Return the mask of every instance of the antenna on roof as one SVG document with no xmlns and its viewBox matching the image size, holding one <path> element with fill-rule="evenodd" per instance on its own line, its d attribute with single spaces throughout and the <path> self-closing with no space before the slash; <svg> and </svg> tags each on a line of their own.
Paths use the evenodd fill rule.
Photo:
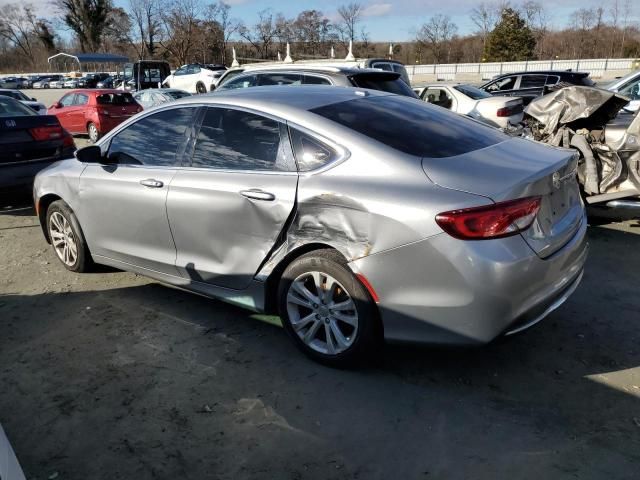
<svg viewBox="0 0 640 480">
<path fill-rule="evenodd" d="M 231 66 L 234 67 L 238 67 L 239 65 L 239 63 L 236 56 L 236 52 L 234 47 L 232 47 L 232 51 L 233 59 Z"/>
<path fill-rule="evenodd" d="M 284 60 L 285 63 L 293 63 L 293 61 L 290 54 L 290 46 L 288 42 L 287 41 L 286 48 L 286 56 Z"/>
<path fill-rule="evenodd" d="M 349 44 L 349 48 L 346 58 L 345 56 L 345 60 L 353 61 L 355 58 L 352 51 L 352 40 L 350 40 Z"/>
</svg>

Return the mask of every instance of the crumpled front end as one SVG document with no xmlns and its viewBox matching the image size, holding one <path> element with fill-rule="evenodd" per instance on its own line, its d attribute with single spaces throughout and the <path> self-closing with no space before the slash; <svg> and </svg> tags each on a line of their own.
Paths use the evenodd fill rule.
<svg viewBox="0 0 640 480">
<path fill-rule="evenodd" d="M 555 146 L 575 149 L 580 152 L 580 161 L 578 169 L 578 176 L 589 203 L 597 203 L 619 198 L 640 196 L 640 117 L 619 112 L 630 100 L 613 92 L 590 87 L 570 86 L 556 91 L 532 101 L 525 110 L 526 123 L 532 139 Z"/>
</svg>

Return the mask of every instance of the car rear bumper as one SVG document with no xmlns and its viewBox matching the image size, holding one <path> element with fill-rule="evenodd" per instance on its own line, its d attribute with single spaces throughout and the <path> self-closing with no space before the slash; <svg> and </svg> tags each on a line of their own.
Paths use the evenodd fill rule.
<svg viewBox="0 0 640 480">
<path fill-rule="evenodd" d="M 34 179 L 37 173 L 52 164 L 63 159 L 72 157 L 75 148 L 69 148 L 64 150 L 60 156 L 52 157 L 45 159 L 25 161 L 26 162 L 17 162 L 9 164 L 0 164 L 0 189 L 26 189 L 30 190 L 32 188 Z"/>
<path fill-rule="evenodd" d="M 478 345 L 487 343 L 501 335 L 515 333 L 536 323 L 564 302 L 579 284 L 587 256 L 586 227 L 586 216 L 576 233 L 564 247 L 546 259 L 540 259 L 519 235 L 496 240 L 470 241 L 456 240 L 443 233 L 422 241 L 359 259 L 350 263 L 355 272 L 363 274 L 371 284 L 379 298 L 379 309 L 384 328 L 385 339 L 389 341 L 431 344 L 462 345 Z"/>
</svg>

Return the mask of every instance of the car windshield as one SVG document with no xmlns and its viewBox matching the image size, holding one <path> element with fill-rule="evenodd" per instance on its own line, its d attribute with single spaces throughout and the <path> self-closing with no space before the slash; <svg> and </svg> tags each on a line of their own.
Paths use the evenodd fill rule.
<svg viewBox="0 0 640 480">
<path fill-rule="evenodd" d="M 492 97 L 492 95 L 484 91 L 470 85 L 455 85 L 453 88 L 474 100 L 479 100 L 484 98 L 488 98 Z"/>
<path fill-rule="evenodd" d="M 38 114 L 34 110 L 9 97 L 0 97 L 0 117 L 30 116 Z"/>
<path fill-rule="evenodd" d="M 179 99 L 184 97 L 191 96 L 191 94 L 187 92 L 183 91 L 167 91 L 162 93 L 166 94 L 174 99 Z"/>
<path fill-rule="evenodd" d="M 351 77 L 352 83 L 357 87 L 382 91 L 410 97 L 417 98 L 411 87 L 401 80 L 400 76 L 395 74 L 356 74 Z"/>
<path fill-rule="evenodd" d="M 311 110 L 311 112 L 338 123 L 401 152 L 420 157 L 439 158 L 459 155 L 499 143 L 509 138 L 497 130 L 472 121 L 445 109 L 397 96 L 376 96 L 355 99 L 327 105 Z"/>
<path fill-rule="evenodd" d="M 4 90 L 6 91 L 0 91 L 0 96 L 3 96 L 13 98 L 17 100 L 30 101 L 31 99 L 26 96 L 26 95 L 19 91 L 10 91 Z"/>
<path fill-rule="evenodd" d="M 103 105 L 126 105 L 134 103 L 135 101 L 132 95 L 129 93 L 122 92 L 124 93 L 105 93 L 97 96 L 96 99 L 98 104 Z"/>
</svg>

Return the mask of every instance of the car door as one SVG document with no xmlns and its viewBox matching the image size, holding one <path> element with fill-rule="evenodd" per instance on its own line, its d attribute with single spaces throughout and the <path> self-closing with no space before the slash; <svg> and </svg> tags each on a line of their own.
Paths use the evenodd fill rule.
<svg viewBox="0 0 640 480">
<path fill-rule="evenodd" d="M 176 276 L 175 260 L 176 252 L 166 213 L 166 203 L 169 184 L 181 162 L 183 150 L 191 133 L 193 120 L 197 107 L 186 106 L 161 111 L 144 117 L 118 132 L 105 147 L 107 156 L 118 162 L 114 165 L 88 164 L 80 178 L 77 213 L 92 254 L 158 272 Z"/>
<path fill-rule="evenodd" d="M 203 107 L 202 118 L 189 166 L 179 170 L 171 182 L 167 204 L 167 211 L 177 250 L 176 266 L 182 275 L 192 281 L 206 283 L 221 287 L 240 290 L 249 286 L 255 274 L 273 247 L 293 209 L 295 201 L 298 177 L 286 127 L 283 123 L 267 116 L 238 109 L 218 107 Z"/>
<path fill-rule="evenodd" d="M 68 113 L 70 123 L 72 132 L 82 132 L 86 131 L 85 119 L 85 115 L 89 98 L 88 94 L 84 93 L 77 93 L 74 98 L 73 103 Z"/>
<path fill-rule="evenodd" d="M 545 85 L 547 81 L 547 74 L 523 74 L 521 76 L 519 85 L 515 96 L 519 96 L 527 100 L 527 104 L 533 99 L 543 94 Z"/>
<path fill-rule="evenodd" d="M 60 108 L 54 108 L 53 112 L 60 122 L 63 127 L 70 132 L 75 132 L 73 125 L 73 116 L 75 93 L 70 93 L 64 96 L 59 100 Z"/>
</svg>

